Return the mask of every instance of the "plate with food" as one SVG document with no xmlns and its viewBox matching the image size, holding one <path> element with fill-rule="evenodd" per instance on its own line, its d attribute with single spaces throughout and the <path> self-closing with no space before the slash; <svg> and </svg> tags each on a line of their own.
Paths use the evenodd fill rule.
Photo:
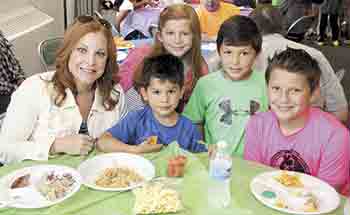
<svg viewBox="0 0 350 215">
<path fill-rule="evenodd" d="M 272 208 L 286 213 L 297 214 L 305 214 L 309 215 L 314 214 L 321 214 L 328 213 L 338 208 L 340 201 L 339 195 L 335 189 L 325 182 L 315 177 L 306 174 L 289 171 L 279 170 L 277 171 L 266 172 L 257 176 L 251 181 L 250 186 L 251 191 L 255 197 L 257 199 L 265 205 Z"/>
<path fill-rule="evenodd" d="M 133 190 L 135 196 L 134 209 L 135 214 L 151 214 L 176 213 L 184 209 L 181 199 L 181 195 L 180 191 L 181 189 L 182 179 L 178 178 L 173 178 L 159 177 Z"/>
<path fill-rule="evenodd" d="M 27 208 L 42 208 L 51 206 L 61 202 L 70 197 L 79 190 L 81 183 L 81 178 L 78 172 L 72 168 L 58 165 L 38 165 L 36 166 L 26 167 L 15 171 L 7 175 L 3 176 L 0 180 L 0 184 L 3 193 L 0 198 L 0 207 Z"/>
<path fill-rule="evenodd" d="M 114 37 L 114 41 L 117 48 L 119 50 L 134 48 L 134 44 L 130 41 L 126 40 L 123 39 L 125 38 L 119 37 Z"/>
<path fill-rule="evenodd" d="M 148 160 L 138 155 L 126 153 L 106 153 L 108 154 L 99 155 L 85 161 L 78 167 L 78 171 L 82 177 L 83 184 L 90 188 L 98 190 L 107 191 L 124 191 L 132 189 L 139 186 L 152 179 L 155 175 L 155 169 L 153 164 Z"/>
</svg>

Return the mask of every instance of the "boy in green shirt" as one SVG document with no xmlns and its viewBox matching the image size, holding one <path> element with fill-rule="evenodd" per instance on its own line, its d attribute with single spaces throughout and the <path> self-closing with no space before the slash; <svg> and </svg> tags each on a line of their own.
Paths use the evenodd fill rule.
<svg viewBox="0 0 350 215">
<path fill-rule="evenodd" d="M 253 71 L 252 66 L 257 55 L 261 51 L 262 37 L 255 23 L 250 18 L 242 16 L 235 16 L 228 19 L 221 25 L 217 38 L 217 47 L 222 65 L 221 69 L 202 78 L 198 81 L 183 114 L 195 123 L 199 125 L 201 132 L 204 128 L 204 139 L 208 144 L 212 144 L 224 139 L 230 146 L 231 154 L 243 155 L 244 132 L 246 123 L 251 115 L 258 111 L 265 111 L 268 109 L 266 89 L 266 85 L 264 77 L 264 73 Z"/>
</svg>

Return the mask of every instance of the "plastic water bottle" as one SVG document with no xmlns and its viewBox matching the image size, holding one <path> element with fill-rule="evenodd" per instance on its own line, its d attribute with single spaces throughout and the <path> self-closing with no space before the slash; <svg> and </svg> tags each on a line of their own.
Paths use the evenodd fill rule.
<svg viewBox="0 0 350 215">
<path fill-rule="evenodd" d="M 209 178 L 210 182 L 208 188 L 208 204 L 213 208 L 223 208 L 228 207 L 231 201 L 230 184 L 231 175 L 232 159 L 230 154 L 227 148 L 228 146 L 225 141 L 218 141 L 216 151 L 211 155 L 209 163 Z"/>
</svg>

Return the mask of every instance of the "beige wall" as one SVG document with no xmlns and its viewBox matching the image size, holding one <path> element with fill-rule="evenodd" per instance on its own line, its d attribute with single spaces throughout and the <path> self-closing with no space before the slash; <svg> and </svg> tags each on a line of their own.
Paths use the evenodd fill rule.
<svg viewBox="0 0 350 215">
<path fill-rule="evenodd" d="M 54 18 L 54 21 L 45 26 L 31 32 L 22 36 L 17 38 L 12 42 L 14 46 L 15 53 L 21 64 L 25 72 L 28 76 L 43 71 L 37 52 L 37 46 L 39 42 L 47 38 L 59 36 L 63 35 L 64 29 L 64 21 L 63 0 L 1 0 L 0 8 L 0 12 L 6 10 L 20 6 L 27 3 L 31 4 L 35 6 L 50 16 Z"/>
</svg>

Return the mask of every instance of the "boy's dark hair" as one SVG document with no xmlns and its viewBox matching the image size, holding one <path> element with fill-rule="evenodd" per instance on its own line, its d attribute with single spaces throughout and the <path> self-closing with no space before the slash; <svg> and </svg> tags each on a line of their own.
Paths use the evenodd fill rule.
<svg viewBox="0 0 350 215">
<path fill-rule="evenodd" d="M 282 69 L 288 72 L 298 74 L 305 76 L 309 84 L 312 93 L 316 89 L 319 84 L 321 72 L 318 62 L 308 54 L 305 50 L 301 49 L 295 49 L 287 47 L 286 50 L 279 53 L 275 53 L 273 57 L 268 59 L 269 63 L 268 64 L 265 75 L 266 82 L 269 83 L 271 72 L 278 68 L 278 69 Z"/>
<path fill-rule="evenodd" d="M 249 18 L 245 16 L 236 15 L 231 17 L 224 21 L 219 30 L 216 41 L 217 45 L 218 52 L 223 43 L 227 45 L 234 46 L 242 46 L 251 45 L 256 51 L 258 54 L 261 50 L 262 42 L 262 37 L 254 21 Z"/>
<path fill-rule="evenodd" d="M 145 58 L 143 65 L 142 77 L 140 77 L 140 83 L 139 87 L 143 87 L 145 88 L 149 87 L 152 78 L 157 78 L 163 81 L 169 81 L 173 83 L 178 84 L 181 89 L 184 85 L 184 66 L 182 62 L 178 57 L 168 54 L 156 56 L 153 57 Z"/>
</svg>

